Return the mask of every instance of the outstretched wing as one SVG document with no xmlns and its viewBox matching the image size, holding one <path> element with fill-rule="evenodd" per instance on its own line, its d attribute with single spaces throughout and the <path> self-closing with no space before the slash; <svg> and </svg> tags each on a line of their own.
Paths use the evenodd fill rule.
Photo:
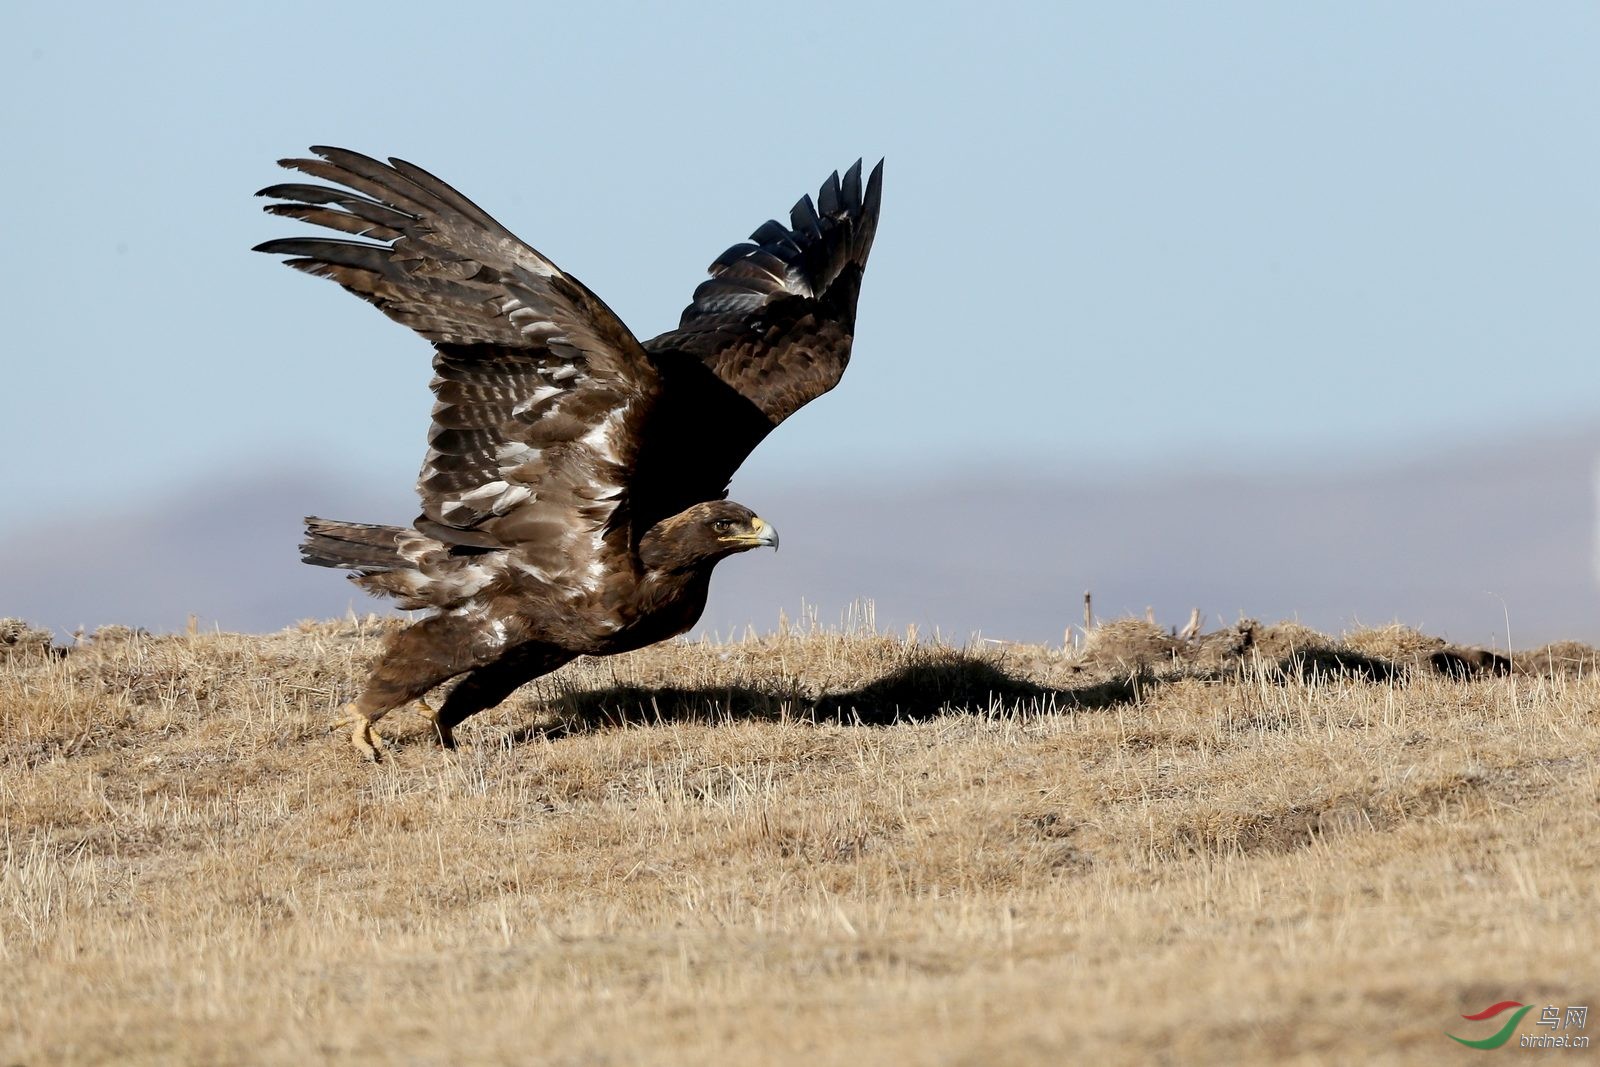
<svg viewBox="0 0 1600 1067">
<path fill-rule="evenodd" d="M 601 531 L 618 505 L 637 459 L 640 426 L 659 390 L 659 375 L 640 343 L 597 296 L 440 179 L 399 159 L 382 162 L 348 150 L 314 146 L 315 159 L 282 159 L 281 165 L 339 185 L 281 184 L 260 191 L 278 201 L 265 210 L 351 235 L 347 238 L 306 237 L 267 241 L 256 250 L 290 256 L 287 265 L 335 281 L 435 344 L 435 404 L 428 452 L 417 483 L 423 511 L 418 528 L 450 544 L 483 548 L 511 547 L 552 580 L 593 565 Z"/>
<path fill-rule="evenodd" d="M 710 267 L 711 278 L 698 287 L 677 328 L 644 343 L 663 377 L 662 397 L 647 430 L 648 442 L 628 491 L 635 530 L 701 501 L 725 496 L 730 478 L 751 451 L 781 421 L 838 383 L 850 356 L 861 277 L 875 233 L 881 196 L 881 160 L 863 187 L 859 160 L 841 179 L 836 171 L 822 186 L 816 202 L 805 196 L 791 209 L 789 226 L 770 220 L 755 231 L 750 241 L 730 247 Z"/>
<path fill-rule="evenodd" d="M 841 179 L 837 171 L 822 185 L 815 203 L 806 195 L 792 207 L 789 226 L 772 219 L 755 230 L 749 241 L 732 246 L 710 265 L 710 278 L 698 287 L 677 328 L 645 343 L 652 355 L 677 352 L 692 355 L 709 367 L 718 379 L 754 404 L 772 427 L 838 383 L 849 360 L 861 279 L 877 226 L 881 196 L 882 161 L 873 169 L 863 191 L 859 159 Z"/>
</svg>

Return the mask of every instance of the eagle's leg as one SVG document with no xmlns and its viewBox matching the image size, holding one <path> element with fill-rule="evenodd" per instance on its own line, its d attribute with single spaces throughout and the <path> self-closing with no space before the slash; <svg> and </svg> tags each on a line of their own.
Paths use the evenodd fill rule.
<svg viewBox="0 0 1600 1067">
<path fill-rule="evenodd" d="M 373 726 L 387 713 L 418 700 L 431 689 L 453 677 L 496 662 L 511 651 L 497 641 L 485 640 L 486 631 L 481 617 L 471 620 L 460 615 L 442 614 L 418 622 L 390 636 L 358 699 L 344 706 L 344 715 L 332 728 L 351 727 L 350 744 L 368 760 L 379 762 L 384 742 Z"/>
<path fill-rule="evenodd" d="M 330 725 L 331 731 L 352 726 L 351 743 L 365 758 L 372 762 L 379 762 L 384 744 L 383 740 L 374 727 L 374 721 L 359 711 L 355 702 L 350 702 L 343 706 L 343 716 Z"/>
<path fill-rule="evenodd" d="M 419 700 L 416 705 L 416 709 L 421 716 L 429 721 L 433 728 L 442 748 L 452 750 L 457 748 L 452 726 L 448 725 L 441 721 L 441 709 L 433 708 L 424 701 Z"/>
<path fill-rule="evenodd" d="M 448 750 L 457 747 L 452 730 L 471 715 L 498 705 L 525 682 L 553 671 L 575 657 L 570 653 L 538 641 L 515 647 L 497 662 L 473 670 L 457 683 L 438 710 L 428 709 L 422 713 L 432 722 L 441 745 Z"/>
</svg>

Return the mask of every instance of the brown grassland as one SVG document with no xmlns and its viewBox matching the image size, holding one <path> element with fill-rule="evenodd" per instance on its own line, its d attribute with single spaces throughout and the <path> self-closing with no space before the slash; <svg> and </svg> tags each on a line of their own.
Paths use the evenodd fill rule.
<svg viewBox="0 0 1600 1067">
<path fill-rule="evenodd" d="M 102 633 L 62 655 L 13 624 L 0 638 L 0 1063 L 164 1062 L 661 1063 L 1457 1062 L 1470 1055 L 1444 1034 L 1484 1037 L 1500 1024 L 1460 1019 L 1497 1001 L 1600 1007 L 1600 687 L 1594 650 L 1566 644 L 1504 661 L 1451 651 L 1398 627 L 1326 640 L 1294 626 L 1240 628 L 1186 643 L 1134 622 L 1103 627 L 1082 649 L 986 644 L 963 650 L 902 636 L 805 630 L 723 644 L 673 643 L 611 660 L 577 663 L 464 726 L 457 755 L 432 747 L 421 716 L 391 716 L 389 760 L 371 767 L 325 727 L 355 686 L 384 622 L 347 620 L 267 635 Z"/>
</svg>

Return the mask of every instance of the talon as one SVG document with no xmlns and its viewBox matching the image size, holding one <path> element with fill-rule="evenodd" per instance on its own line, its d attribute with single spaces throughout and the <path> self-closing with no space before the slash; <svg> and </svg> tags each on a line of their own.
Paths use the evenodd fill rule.
<svg viewBox="0 0 1600 1067">
<path fill-rule="evenodd" d="M 447 750 L 453 750 L 457 747 L 452 727 L 441 722 L 438 717 L 439 712 L 424 701 L 418 700 L 416 704 L 417 713 L 432 724 L 441 747 Z"/>
<path fill-rule="evenodd" d="M 376 731 L 371 720 L 357 712 L 351 712 L 331 725 L 329 729 L 337 729 L 347 726 L 353 727 L 350 738 L 352 746 L 369 761 L 375 763 L 381 762 L 381 755 L 384 745 L 383 739 Z"/>
</svg>

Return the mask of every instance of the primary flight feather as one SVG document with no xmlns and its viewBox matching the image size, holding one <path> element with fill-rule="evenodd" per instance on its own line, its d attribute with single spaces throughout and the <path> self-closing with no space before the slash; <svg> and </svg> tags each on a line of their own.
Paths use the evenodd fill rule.
<svg viewBox="0 0 1600 1067">
<path fill-rule="evenodd" d="M 787 224 L 770 220 L 715 259 L 675 329 L 641 343 L 596 295 L 439 178 L 403 160 L 380 161 L 348 150 L 314 146 L 313 158 L 281 160 L 281 165 L 331 184 L 276 184 L 258 194 L 276 200 L 264 210 L 346 235 L 286 238 L 256 246 L 307 273 L 332 279 L 433 343 L 435 407 L 418 485 L 422 513 L 409 528 L 308 518 L 305 562 L 351 570 L 358 585 L 431 615 L 391 635 L 345 720 L 357 749 L 376 760 L 381 743 L 372 724 L 451 678 L 462 677 L 432 717 L 441 743 L 453 747 L 456 724 L 575 657 L 626 652 L 685 632 L 703 612 L 713 566 L 733 553 L 778 544 L 775 530 L 745 507 L 726 500 L 728 482 L 745 457 L 781 421 L 837 384 L 850 357 L 858 293 L 879 215 L 882 163 L 863 182 L 860 161 L 794 205 Z"/>
</svg>

